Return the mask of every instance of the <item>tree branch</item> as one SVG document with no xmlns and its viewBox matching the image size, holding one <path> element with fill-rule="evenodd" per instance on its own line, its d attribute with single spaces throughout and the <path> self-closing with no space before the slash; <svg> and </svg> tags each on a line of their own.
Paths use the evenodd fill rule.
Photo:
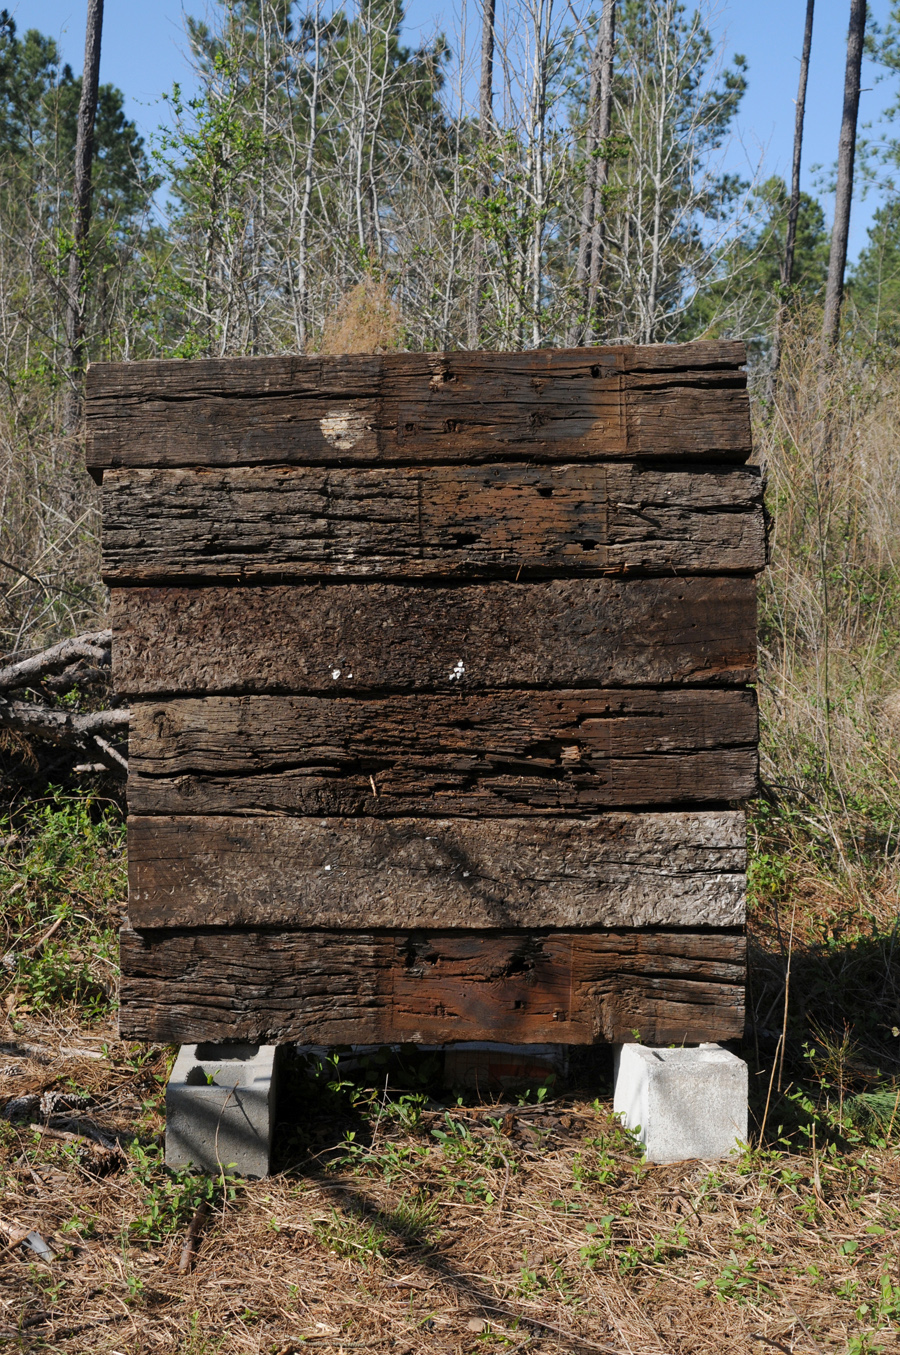
<svg viewBox="0 0 900 1355">
<path fill-rule="evenodd" d="M 45 676 L 66 668 L 76 659 L 90 659 L 99 664 L 108 664 L 111 650 L 112 630 L 108 629 L 67 639 L 36 655 L 31 656 L 0 670 L 0 692 L 12 690 L 37 683 Z"/>
</svg>

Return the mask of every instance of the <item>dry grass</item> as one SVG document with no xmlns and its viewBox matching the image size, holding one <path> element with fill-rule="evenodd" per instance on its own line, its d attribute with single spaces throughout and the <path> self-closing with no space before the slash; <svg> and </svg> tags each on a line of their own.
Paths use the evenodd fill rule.
<svg viewBox="0 0 900 1355">
<path fill-rule="evenodd" d="M 0 656 L 42 648 L 62 637 L 86 628 L 105 611 L 104 590 L 99 579 L 100 533 L 99 492 L 84 469 L 82 440 L 62 438 L 56 429 L 48 407 L 24 408 L 10 399 L 0 411 Z"/>
<path fill-rule="evenodd" d="M 399 309 L 391 297 L 387 282 L 367 275 L 344 295 L 332 315 L 326 319 L 319 348 L 320 352 L 331 355 L 352 354 L 377 354 L 395 350 L 402 346 L 403 326 Z"/>
<path fill-rule="evenodd" d="M 811 814 L 834 810 L 846 821 L 848 813 L 895 813 L 900 777 L 900 501 L 900 368 L 886 367 L 847 351 L 823 367 L 818 339 L 799 328 L 786 337 L 782 382 L 774 404 L 757 403 L 754 442 L 768 478 L 767 500 L 772 519 L 770 567 L 762 578 L 760 640 L 764 778 L 771 788 L 812 801 Z"/>
<path fill-rule="evenodd" d="M 752 1355 L 764 1350 L 864 1352 L 892 1348 L 900 1320 L 900 1164 L 895 1147 L 838 1149 L 824 1140 L 802 1153 L 782 1145 L 726 1164 L 645 1165 L 610 1117 L 609 1102 L 574 1095 L 509 1109 L 475 1103 L 442 1108 L 424 1097 L 355 1092 L 289 1076 L 280 1108 L 277 1175 L 231 1187 L 165 1175 L 157 1161 L 167 1051 L 123 1046 L 109 1029 L 29 1019 L 3 1043 L 3 1096 L 72 1088 L 91 1096 L 90 1108 L 59 1114 L 48 1122 L 70 1134 L 99 1129 L 125 1146 L 126 1159 L 111 1163 L 85 1143 L 42 1135 L 40 1114 L 2 1128 L 0 1211 L 6 1229 L 36 1229 L 58 1255 L 49 1265 L 19 1244 L 0 1252 L 0 1339 L 7 1348 L 137 1355 L 144 1352 L 297 1352 L 301 1349 L 472 1352 L 487 1350 L 608 1351 L 626 1355 Z M 186 1229 L 204 1193 L 213 1204 L 191 1274 L 177 1271 Z"/>
<path fill-rule="evenodd" d="M 845 355 L 822 376 L 814 346 L 799 331 L 786 342 L 782 390 L 774 408 L 757 407 L 757 444 L 768 469 L 774 561 L 763 583 L 761 695 L 765 792 L 752 822 L 750 1021 L 742 1052 L 751 1069 L 754 1148 L 730 1164 L 645 1165 L 613 1121 L 599 1085 L 510 1110 L 392 1091 L 390 1095 L 289 1075 L 280 1106 L 276 1174 L 263 1182 L 224 1184 L 165 1172 L 160 1163 L 163 1085 L 170 1051 L 117 1043 L 104 997 L 123 862 L 116 828 L 95 816 L 97 852 L 84 852 L 91 830 L 52 816 L 39 824 L 24 811 L 0 833 L 6 945 L 36 942 L 63 915 L 65 948 L 6 968 L 0 987 L 0 1107 L 13 1097 L 56 1091 L 84 1094 L 88 1102 L 31 1104 L 24 1119 L 0 1122 L 0 1220 L 13 1244 L 0 1249 L 0 1347 L 112 1355 L 378 1350 L 409 1354 L 500 1350 L 609 1351 L 621 1355 L 760 1355 L 767 1351 L 864 1355 L 897 1349 L 900 1326 L 900 863 L 897 819 L 900 761 L 900 497 L 897 493 L 900 375 Z M 374 351 L 398 341 L 357 315 L 349 304 L 333 326 L 334 351 Z M 185 1234 L 202 1199 L 213 1205 L 191 1273 L 178 1271 Z M 58 1254 L 47 1264 L 15 1240 L 25 1228 L 39 1232 Z M 39 561 L 43 536 L 22 517 L 20 535 Z M 64 1004 L 91 991 L 96 1024 Z M 32 597 L 17 615 L 41 616 L 41 586 Z"/>
</svg>

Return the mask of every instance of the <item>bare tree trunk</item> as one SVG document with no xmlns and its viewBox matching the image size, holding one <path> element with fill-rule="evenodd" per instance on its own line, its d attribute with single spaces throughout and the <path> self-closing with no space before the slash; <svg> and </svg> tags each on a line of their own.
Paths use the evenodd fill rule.
<svg viewBox="0 0 900 1355">
<path fill-rule="evenodd" d="M 495 0 L 483 0 L 481 68 L 479 88 L 479 127 L 482 146 L 486 145 L 493 128 L 493 72 L 495 37 Z M 468 321 L 468 346 L 473 349 L 478 347 L 481 342 L 482 315 L 481 294 L 484 283 L 484 267 L 485 257 L 484 240 L 480 230 L 476 230 L 473 237 L 473 269 Z M 487 200 L 490 190 L 490 171 L 486 163 L 479 171 L 475 197 L 480 204 Z"/>
<path fill-rule="evenodd" d="M 319 119 L 321 44 L 321 29 L 318 3 L 315 10 L 315 38 L 311 88 L 307 97 L 309 131 L 303 170 L 297 246 L 297 302 L 295 312 L 297 343 L 300 352 L 305 352 L 308 344 L 309 292 L 309 271 L 308 264 L 310 215 Z"/>
<path fill-rule="evenodd" d="M 495 0 L 484 0 L 482 35 L 481 69 L 479 91 L 479 116 L 483 136 L 491 128 L 493 121 L 493 79 L 495 7 Z"/>
<path fill-rule="evenodd" d="M 791 194 L 786 236 L 785 251 L 781 274 L 782 285 L 787 289 L 792 285 L 795 242 L 800 203 L 800 176 L 805 107 L 814 13 L 814 0 L 807 0 L 805 27 L 796 107 L 793 149 Z"/>
<path fill-rule="evenodd" d="M 599 296 L 599 285 L 604 245 L 603 219 L 604 213 L 603 196 L 609 173 L 608 141 L 611 130 L 613 64 L 615 41 L 615 12 L 616 0 L 605 0 L 598 41 L 599 67 L 597 115 L 595 147 L 599 149 L 594 176 L 589 281 L 586 301 L 587 333 L 588 340 L 595 340 L 600 333 Z"/>
<path fill-rule="evenodd" d="M 838 341 L 848 243 L 860 86 L 866 12 L 866 0 L 851 0 L 844 93 L 843 115 L 839 143 L 835 214 L 831 242 L 823 325 L 823 337 L 826 344 L 833 347 Z"/>
<path fill-rule="evenodd" d="M 533 218 L 531 249 L 531 291 L 530 304 L 532 323 L 531 343 L 536 349 L 542 342 L 543 240 L 546 214 L 548 209 L 546 178 L 546 132 L 548 75 L 551 47 L 551 20 L 553 0 L 538 0 L 532 9 L 533 37 L 534 44 L 529 136 L 531 168 L 530 183 Z"/>
<path fill-rule="evenodd" d="M 599 98 L 603 44 L 603 20 L 601 25 L 590 68 L 584 154 L 585 166 L 585 180 L 582 198 L 578 251 L 575 273 L 579 308 L 579 315 L 570 337 L 570 344 L 576 345 L 584 342 L 588 327 L 588 292 L 590 273 L 591 246 L 594 223 L 596 172 L 597 125 L 599 118 Z M 605 21 L 606 5 L 605 3 L 603 17 Z"/>
<path fill-rule="evenodd" d="M 81 382 L 84 366 L 84 248 L 90 227 L 92 200 L 92 170 L 95 122 L 98 98 L 100 57 L 103 13 L 103 0 L 88 0 L 84 67 L 78 116 L 74 174 L 74 209 L 73 244 L 69 260 L 68 289 L 66 316 L 66 367 L 67 383 L 64 416 L 65 433 L 72 433 L 77 429 L 81 415 Z"/>
<path fill-rule="evenodd" d="M 781 283 L 783 292 L 776 315 L 773 339 L 772 367 L 770 377 L 770 395 L 774 396 L 781 355 L 781 332 L 784 324 L 787 295 L 792 283 L 796 233 L 800 203 L 800 175 L 805 113 L 805 105 L 812 37 L 815 0 L 807 0 L 805 26 L 795 116 L 790 204 L 786 231 L 785 250 L 781 268 Z"/>
</svg>

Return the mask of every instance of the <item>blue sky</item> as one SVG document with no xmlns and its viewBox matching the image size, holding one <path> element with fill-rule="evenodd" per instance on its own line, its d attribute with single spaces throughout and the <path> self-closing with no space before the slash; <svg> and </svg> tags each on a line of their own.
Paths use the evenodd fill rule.
<svg viewBox="0 0 900 1355">
<path fill-rule="evenodd" d="M 724 40 L 726 54 L 740 52 L 749 60 L 749 88 L 729 155 L 732 168 L 749 173 L 762 157 L 765 173 L 789 174 L 799 59 L 806 0 L 732 0 L 718 8 L 713 31 Z M 127 111 L 146 135 L 166 117 L 159 96 L 177 80 L 189 85 L 189 72 L 183 56 L 182 11 L 203 15 L 207 0 L 109 0 L 105 2 L 101 79 L 118 85 L 127 95 Z M 829 165 L 835 160 L 840 122 L 849 0 L 817 0 L 807 108 L 803 187 L 814 193 L 812 165 Z M 21 31 L 32 26 L 58 39 L 65 58 L 79 71 L 83 60 L 85 0 L 6 0 Z M 860 120 L 875 120 L 892 100 L 894 85 L 877 81 L 877 71 L 866 62 Z M 409 37 L 433 30 L 453 8 L 439 0 L 408 0 Z M 862 248 L 877 195 L 862 200 L 857 196 L 851 220 L 851 258 Z M 890 0 L 869 0 L 873 18 L 882 24 L 888 19 Z M 830 200 L 822 199 L 830 215 Z"/>
</svg>

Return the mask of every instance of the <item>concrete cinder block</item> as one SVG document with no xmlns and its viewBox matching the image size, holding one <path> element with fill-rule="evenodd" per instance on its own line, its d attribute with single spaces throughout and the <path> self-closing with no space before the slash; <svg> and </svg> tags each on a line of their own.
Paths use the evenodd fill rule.
<svg viewBox="0 0 900 1355">
<path fill-rule="evenodd" d="M 624 1044 L 616 1048 L 614 1111 L 629 1129 L 638 1129 L 649 1162 L 663 1163 L 694 1159 L 721 1159 L 739 1151 L 739 1144 L 747 1141 L 748 1115 L 748 1072 L 746 1063 L 717 1044 L 704 1044 L 694 1048 L 654 1048 L 638 1044 Z"/>
<path fill-rule="evenodd" d="M 235 1043 L 186 1045 L 180 1049 L 166 1089 L 166 1165 L 177 1168 L 191 1165 L 208 1172 L 224 1171 L 248 1177 L 265 1177 L 269 1170 L 275 1104 L 277 1047 Z"/>
</svg>

